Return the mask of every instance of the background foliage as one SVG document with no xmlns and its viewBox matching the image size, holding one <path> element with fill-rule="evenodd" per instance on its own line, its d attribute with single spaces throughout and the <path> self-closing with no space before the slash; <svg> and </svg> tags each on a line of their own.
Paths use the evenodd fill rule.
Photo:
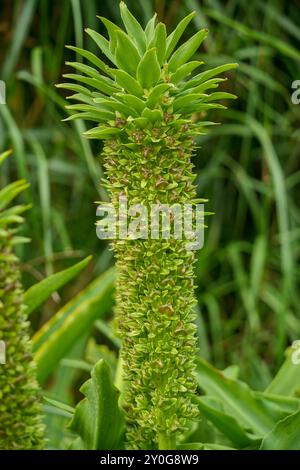
<svg viewBox="0 0 300 470">
<path fill-rule="evenodd" d="M 240 98 L 230 104 L 230 110 L 210 112 L 209 119 L 225 123 L 200 139 L 195 165 L 199 197 L 209 198 L 206 209 L 216 213 L 208 222 L 204 249 L 198 253 L 197 269 L 200 355 L 221 369 L 235 363 L 240 369 L 240 377 L 258 392 L 266 388 L 283 360 L 285 347 L 300 338 L 299 291 L 300 220 L 299 193 L 300 174 L 299 161 L 300 136 L 299 127 L 300 107 L 291 102 L 291 82 L 300 78 L 300 14 L 298 1 L 228 0 L 169 0 L 127 0 L 128 7 L 144 24 L 156 10 L 160 19 L 170 28 L 192 9 L 198 12 L 185 34 L 189 36 L 202 27 L 209 27 L 210 35 L 197 55 L 209 66 L 238 61 L 240 66 L 221 87 Z M 1 173 L 1 185 L 24 176 L 32 185 L 25 198 L 34 205 L 28 214 L 24 235 L 31 238 L 31 243 L 19 248 L 26 288 L 59 270 L 65 269 L 88 255 L 93 255 L 93 261 L 68 285 L 53 294 L 50 300 L 31 314 L 33 333 L 58 312 L 50 326 L 52 333 L 59 331 L 51 351 L 58 352 L 60 318 L 72 311 L 76 334 L 76 345 L 62 351 L 47 372 L 48 396 L 72 405 L 82 396 L 77 391 L 95 362 L 104 356 L 114 373 L 119 344 L 110 327 L 111 302 L 106 296 L 111 293 L 108 281 L 112 276 L 113 256 L 107 245 L 95 237 L 95 201 L 107 197 L 101 182 L 101 144 L 87 141 L 81 136 L 85 125 L 81 122 L 68 123 L 60 121 L 66 117 L 64 94 L 54 86 L 69 69 L 63 61 L 74 59 L 74 52 L 64 48 L 65 44 L 83 45 L 95 52 L 95 46 L 83 32 L 85 26 L 106 33 L 95 15 L 105 16 L 115 22 L 120 23 L 118 0 L 53 0 L 2 0 L 0 4 L 0 27 L 2 46 L 0 53 L 1 77 L 7 85 L 7 106 L 0 105 L 0 151 L 12 146 L 14 154 Z M 62 422 L 70 413 L 47 402 L 46 409 L 52 447 L 61 446 Z M 36 348 L 49 338 L 48 331 L 36 338 Z M 89 318 L 89 328 L 80 328 L 80 315 Z M 98 276 L 107 271 L 104 285 Z M 100 311 L 106 317 L 94 323 Z"/>
</svg>

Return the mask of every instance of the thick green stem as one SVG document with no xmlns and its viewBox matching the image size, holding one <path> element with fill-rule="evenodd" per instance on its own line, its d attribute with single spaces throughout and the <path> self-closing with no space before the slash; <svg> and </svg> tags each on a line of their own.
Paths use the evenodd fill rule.
<svg viewBox="0 0 300 470">
<path fill-rule="evenodd" d="M 193 276 L 194 252 L 188 251 L 186 238 L 152 239 L 149 226 L 146 239 L 117 239 L 113 244 L 117 261 L 117 305 L 116 309 L 119 329 L 122 340 L 122 353 L 126 410 L 128 426 L 127 438 L 129 447 L 142 449 L 175 446 L 167 436 L 182 433 L 188 420 L 195 416 L 196 411 L 192 403 L 192 396 L 195 390 L 194 369 L 194 354 L 196 346 L 194 318 L 192 311 L 194 305 Z M 195 196 L 191 160 L 192 141 L 182 128 L 182 123 L 178 124 L 167 115 L 162 127 L 140 131 L 133 129 L 127 141 L 115 140 L 105 146 L 105 163 L 108 180 L 108 186 L 114 206 L 120 209 L 120 196 L 127 198 L 128 209 L 134 204 L 142 204 L 150 210 L 152 204 L 177 204 L 192 203 Z M 132 144 L 128 151 L 126 143 Z"/>
<path fill-rule="evenodd" d="M 162 432 L 161 431 L 158 435 L 158 449 L 161 450 L 172 450 L 176 449 L 176 442 L 175 437 Z"/>
</svg>

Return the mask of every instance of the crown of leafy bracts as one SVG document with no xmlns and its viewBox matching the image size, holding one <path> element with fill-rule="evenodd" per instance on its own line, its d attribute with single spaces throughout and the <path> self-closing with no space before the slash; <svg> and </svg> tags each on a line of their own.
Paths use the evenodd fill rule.
<svg viewBox="0 0 300 470">
<path fill-rule="evenodd" d="M 66 46 L 89 61 L 90 65 L 77 62 L 66 62 L 81 74 L 65 74 L 64 77 L 80 83 L 64 83 L 56 86 L 76 92 L 68 98 L 80 102 L 66 108 L 76 112 L 65 120 L 71 120 L 79 118 L 100 123 L 99 125 L 85 133 L 88 138 L 105 139 L 122 132 L 128 126 L 133 125 L 142 128 L 162 122 L 170 115 L 179 120 L 189 118 L 192 114 L 201 112 L 214 108 L 224 108 L 224 106 L 213 102 L 222 99 L 235 98 L 233 94 L 222 92 L 206 93 L 215 88 L 226 79 L 217 77 L 221 73 L 236 67 L 234 62 L 197 73 L 192 79 L 187 80 L 190 74 L 204 63 L 197 60 L 189 61 L 197 50 L 208 33 L 207 29 L 200 30 L 186 42 L 176 49 L 178 43 L 187 26 L 193 17 L 194 11 L 185 17 L 170 35 L 167 35 L 165 24 L 157 22 L 155 13 L 144 29 L 130 12 L 124 2 L 120 2 L 120 11 L 126 32 L 105 18 L 99 17 L 107 29 L 109 40 L 94 30 L 86 29 L 87 34 L 92 38 L 112 65 L 108 65 L 93 53 L 77 47 Z M 207 123 L 199 121 L 194 127 L 194 133 L 200 132 Z"/>
<path fill-rule="evenodd" d="M 27 210 L 30 206 L 22 204 L 23 205 L 16 205 L 12 207 L 8 207 L 13 200 L 30 185 L 23 179 L 21 179 L 9 184 L 0 190 L 0 240 L 2 237 L 7 238 L 7 231 L 9 228 L 10 235 L 14 235 L 17 230 L 14 225 L 22 223 L 24 219 L 20 214 Z M 6 158 L 10 156 L 12 152 L 10 150 L 0 154 L 0 169 Z M 20 237 L 14 237 L 13 242 L 15 244 L 22 241 L 25 241 L 25 239 Z M 15 228 L 11 228 L 12 225 Z"/>
</svg>

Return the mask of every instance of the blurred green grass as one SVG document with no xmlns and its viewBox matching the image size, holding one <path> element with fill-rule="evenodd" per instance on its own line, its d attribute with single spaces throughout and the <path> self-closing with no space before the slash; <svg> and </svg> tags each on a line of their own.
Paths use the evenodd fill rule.
<svg viewBox="0 0 300 470">
<path fill-rule="evenodd" d="M 240 68 L 229 76 L 222 88 L 239 96 L 227 111 L 210 113 L 209 119 L 225 123 L 213 128 L 207 136 L 201 138 L 195 161 L 199 196 L 209 198 L 208 210 L 216 213 L 209 221 L 204 248 L 198 253 L 197 274 L 199 313 L 200 353 L 220 368 L 237 363 L 241 369 L 241 377 L 256 389 L 263 389 L 282 362 L 285 347 L 300 336 L 299 292 L 300 218 L 299 196 L 300 168 L 299 164 L 300 136 L 299 127 L 300 107 L 291 103 L 291 82 L 300 78 L 300 15 L 298 2 L 265 1 L 169 0 L 127 1 L 127 5 L 144 24 L 155 9 L 169 28 L 191 10 L 198 12 L 186 34 L 191 35 L 199 28 L 208 27 L 211 34 L 198 55 L 208 66 L 238 61 Z M 61 301 L 69 299 L 92 279 L 114 263 L 107 245 L 95 237 L 95 200 L 108 198 L 101 184 L 101 145 L 84 140 L 81 136 L 86 124 L 60 122 L 66 116 L 64 96 L 53 87 L 67 69 L 63 62 L 72 58 L 74 53 L 64 47 L 65 43 L 94 48 L 83 32 L 84 26 L 102 30 L 97 14 L 119 22 L 118 0 L 66 0 L 62 2 L 45 0 L 2 0 L 0 7 L 0 29 L 2 38 L 0 78 L 7 84 L 7 106 L 0 105 L 0 149 L 14 147 L 14 156 L 0 176 L 2 184 L 18 177 L 25 177 L 32 184 L 26 199 L 34 205 L 29 215 L 26 231 L 33 241 L 22 248 L 24 282 L 28 285 L 88 254 L 94 254 L 94 265 L 62 292 L 62 299 L 55 295 L 39 316 L 33 315 L 34 329 L 51 315 Z M 56 377 L 57 388 L 62 386 Z"/>
</svg>

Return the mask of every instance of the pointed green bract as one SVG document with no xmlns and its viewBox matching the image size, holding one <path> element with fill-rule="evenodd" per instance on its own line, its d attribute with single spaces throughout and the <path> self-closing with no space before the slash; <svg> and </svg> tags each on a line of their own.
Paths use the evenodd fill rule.
<svg viewBox="0 0 300 470">
<path fill-rule="evenodd" d="M 147 39 L 148 45 L 153 36 L 155 29 L 156 22 L 157 18 L 157 14 L 155 13 L 151 19 L 148 22 L 145 29 L 145 34 Z"/>
<path fill-rule="evenodd" d="M 146 46 L 146 36 L 144 31 L 139 23 L 131 13 L 124 2 L 120 2 L 120 8 L 121 16 L 127 32 L 132 39 L 134 40 L 137 47 L 141 56 L 145 52 Z"/>
<path fill-rule="evenodd" d="M 160 77 L 160 72 L 161 70 L 156 51 L 156 48 L 152 48 L 147 51 L 141 60 L 137 68 L 137 77 L 139 82 L 144 89 L 149 89 L 153 87 L 157 84 Z"/>
<path fill-rule="evenodd" d="M 152 204 L 197 204 L 191 160 L 195 148 L 194 137 L 205 133 L 206 127 L 214 123 L 203 120 L 203 111 L 225 107 L 213 101 L 234 98 L 230 93 L 206 93 L 215 88 L 225 79 L 216 76 L 233 68 L 237 64 L 229 64 L 199 73 L 189 81 L 188 76 L 203 63 L 192 58 L 207 35 L 207 30 L 202 30 L 175 49 L 194 13 L 183 19 L 168 37 L 164 23 L 156 23 L 156 14 L 151 18 L 144 31 L 122 1 L 120 7 L 125 30 L 116 27 L 109 21 L 101 18 L 108 31 L 109 41 L 98 33 L 87 30 L 102 52 L 110 60 L 109 79 L 97 71 L 98 77 L 88 68 L 72 63 L 83 75 L 67 74 L 71 80 L 77 80 L 84 89 L 78 89 L 80 104 L 68 108 L 76 112 L 75 117 L 95 118 L 97 126 L 85 132 L 86 137 L 104 140 L 103 152 L 106 175 L 105 184 L 110 194 L 113 205 L 118 213 L 120 196 L 126 196 L 128 205 L 143 204 L 150 210 Z M 173 449 L 181 435 L 198 413 L 198 409 L 193 400 L 196 388 L 194 355 L 196 344 L 193 307 L 195 303 L 193 267 L 195 260 L 194 252 L 187 249 L 186 239 L 118 239 L 112 242 L 116 260 L 116 321 L 122 342 L 123 384 L 122 397 L 126 418 L 126 447 L 136 449 Z M 102 113 L 110 112 L 113 118 L 104 121 Z M 91 64 L 95 58 L 86 56 Z"/>
<path fill-rule="evenodd" d="M 192 19 L 195 15 L 195 12 L 192 12 L 183 19 L 181 21 L 170 35 L 167 40 L 167 44 L 166 57 L 167 58 L 171 55 L 187 26 Z"/>
<path fill-rule="evenodd" d="M 111 62 L 115 63 L 114 56 L 112 52 L 110 51 L 109 42 L 101 35 L 97 32 L 88 28 L 85 31 L 95 42 L 100 49 L 106 56 Z"/>
<path fill-rule="evenodd" d="M 173 73 L 171 77 L 171 81 L 175 84 L 179 82 L 188 76 L 194 70 L 198 67 L 204 63 L 201 61 L 191 61 L 179 67 L 178 70 Z"/>
<path fill-rule="evenodd" d="M 207 35 L 209 30 L 203 29 L 190 38 L 190 39 L 176 50 L 173 54 L 169 62 L 169 71 L 174 72 L 182 65 L 188 61 L 194 54 L 197 50 Z"/>
<path fill-rule="evenodd" d="M 109 68 L 107 65 L 94 54 L 81 48 L 72 46 L 68 45 L 70 46 L 65 46 L 69 49 L 74 51 L 78 54 L 85 58 L 94 65 L 107 74 L 110 75 Z"/>
<path fill-rule="evenodd" d="M 117 26 L 107 19 L 103 17 L 99 17 L 98 15 L 98 17 L 102 22 L 105 26 L 109 35 L 110 40 L 109 44 L 109 48 L 112 53 L 115 54 L 116 49 L 117 45 L 117 31 L 121 31 L 121 29 L 117 27 Z"/>
<path fill-rule="evenodd" d="M 114 70 L 113 72 L 116 78 L 117 83 L 128 92 L 137 96 L 143 96 L 143 89 L 137 80 L 136 80 L 126 72 L 122 70 Z"/>
<path fill-rule="evenodd" d="M 161 67 L 162 64 L 163 65 L 165 59 L 166 49 L 166 37 L 167 39 L 166 29 L 165 25 L 163 23 L 159 23 L 156 27 L 153 37 L 153 38 L 149 44 L 149 47 L 155 47 L 156 49 L 158 61 Z"/>
<path fill-rule="evenodd" d="M 146 104 L 149 107 L 155 107 L 165 92 L 171 88 L 171 84 L 167 83 L 161 83 L 153 88 L 149 94 L 147 99 Z"/>
<path fill-rule="evenodd" d="M 184 85 L 182 89 L 190 89 L 208 80 L 217 75 L 235 68 L 239 65 L 235 63 L 229 63 L 231 64 L 226 64 L 222 65 L 210 70 L 205 71 L 200 73 L 195 77 Z"/>
<path fill-rule="evenodd" d="M 117 32 L 117 36 L 116 59 L 116 63 L 118 67 L 126 71 L 133 76 L 135 76 L 137 67 L 140 60 L 140 56 L 135 46 L 125 33 L 121 32 Z"/>
</svg>

